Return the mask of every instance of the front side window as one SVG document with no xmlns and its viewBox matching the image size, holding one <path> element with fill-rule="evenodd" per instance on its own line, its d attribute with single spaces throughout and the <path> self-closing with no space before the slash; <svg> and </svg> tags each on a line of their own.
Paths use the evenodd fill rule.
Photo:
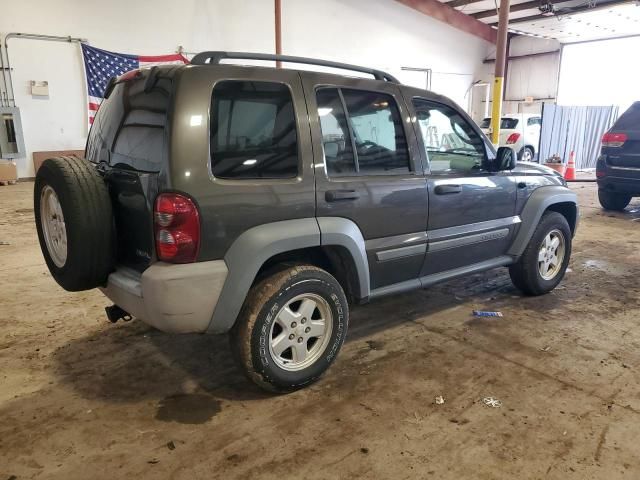
<svg viewBox="0 0 640 480">
<path fill-rule="evenodd" d="M 292 178 L 298 176 L 298 152 L 295 116 L 291 94 L 287 86 L 279 83 L 244 81 L 223 81 L 216 84 L 213 92 L 211 106 L 211 122 L 210 141 L 212 172 L 215 177 L 226 179 L 271 179 Z"/>
<path fill-rule="evenodd" d="M 469 173 L 482 170 L 486 156 L 484 141 L 473 129 L 469 123 L 454 109 L 445 105 L 433 103 L 418 99 L 413 100 L 414 105 L 420 130 L 432 173 L 446 173 L 450 172 Z"/>
<path fill-rule="evenodd" d="M 326 168 L 329 175 L 372 175 L 406 173 L 410 171 L 409 157 L 406 138 L 403 129 L 399 110 L 393 97 L 389 94 L 348 89 L 325 88 L 317 91 L 318 111 L 322 133 Z"/>
</svg>

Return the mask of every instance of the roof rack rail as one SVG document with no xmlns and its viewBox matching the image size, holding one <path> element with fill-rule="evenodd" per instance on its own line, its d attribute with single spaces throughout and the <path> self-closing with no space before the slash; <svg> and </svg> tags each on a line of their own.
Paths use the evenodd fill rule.
<svg viewBox="0 0 640 480">
<path fill-rule="evenodd" d="M 275 54 L 270 54 L 243 52 L 208 51 L 196 54 L 191 60 L 191 64 L 198 65 L 218 65 L 224 59 L 236 59 L 255 60 L 278 61 L 292 63 L 308 64 L 355 71 L 372 75 L 375 79 L 395 83 L 400 83 L 394 76 L 384 71 L 353 65 L 336 62 L 304 57 Z"/>
</svg>

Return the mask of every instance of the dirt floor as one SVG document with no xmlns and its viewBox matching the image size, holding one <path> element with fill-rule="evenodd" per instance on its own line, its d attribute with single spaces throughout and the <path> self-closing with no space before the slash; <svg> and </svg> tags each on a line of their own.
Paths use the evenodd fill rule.
<svg viewBox="0 0 640 480">
<path fill-rule="evenodd" d="M 640 202 L 636 201 L 623 214 L 605 213 L 598 206 L 594 184 L 575 184 L 583 214 L 569 273 L 557 291 L 540 298 L 524 298 L 512 286 L 504 269 L 445 284 L 431 289 L 388 298 L 354 309 L 348 339 L 336 363 L 320 382 L 305 390 L 284 396 L 266 395 L 246 381 L 233 364 L 226 337 L 167 335 L 137 322 L 108 324 L 103 309 L 108 301 L 97 291 L 73 294 L 62 291 L 49 275 L 39 251 L 31 208 L 33 183 L 0 187 L 0 462 L 0 479 L 224 478 L 509 479 L 635 479 L 640 478 L 640 288 Z M 500 310 L 503 318 L 473 319 L 472 309 Z M 501 400 L 500 409 L 484 405 L 485 396 Z M 443 396 L 445 404 L 436 404 L 435 397 Z"/>
</svg>

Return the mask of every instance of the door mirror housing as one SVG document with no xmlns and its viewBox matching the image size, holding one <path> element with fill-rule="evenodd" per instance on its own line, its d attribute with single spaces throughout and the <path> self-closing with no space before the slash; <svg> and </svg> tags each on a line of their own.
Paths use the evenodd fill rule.
<svg viewBox="0 0 640 480">
<path fill-rule="evenodd" d="M 510 147 L 499 147 L 497 151 L 495 162 L 496 170 L 498 171 L 509 170 L 513 170 L 516 166 L 517 162 L 517 158 L 514 150 Z"/>
</svg>

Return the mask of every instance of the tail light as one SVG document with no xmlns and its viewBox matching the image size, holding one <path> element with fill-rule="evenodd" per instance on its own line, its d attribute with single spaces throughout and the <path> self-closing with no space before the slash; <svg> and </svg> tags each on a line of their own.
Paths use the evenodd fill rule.
<svg viewBox="0 0 640 480">
<path fill-rule="evenodd" d="M 608 132 L 603 135 L 602 140 L 602 147 L 622 147 L 628 138 L 626 134 L 622 133 L 614 133 Z"/>
<path fill-rule="evenodd" d="M 606 171 L 602 170 L 596 170 L 596 177 L 599 178 L 604 178 L 606 175 Z"/>
<path fill-rule="evenodd" d="M 511 134 L 510 134 L 508 138 L 507 139 L 506 144 L 516 144 L 519 139 L 521 135 L 520 134 L 520 133 L 515 132 Z"/>
<path fill-rule="evenodd" d="M 173 193 L 162 193 L 156 199 L 154 213 L 154 224 L 157 256 L 160 260 L 175 263 L 190 263 L 195 261 L 198 255 L 200 240 L 200 222 L 198 209 L 192 200 L 184 195 Z"/>
</svg>

